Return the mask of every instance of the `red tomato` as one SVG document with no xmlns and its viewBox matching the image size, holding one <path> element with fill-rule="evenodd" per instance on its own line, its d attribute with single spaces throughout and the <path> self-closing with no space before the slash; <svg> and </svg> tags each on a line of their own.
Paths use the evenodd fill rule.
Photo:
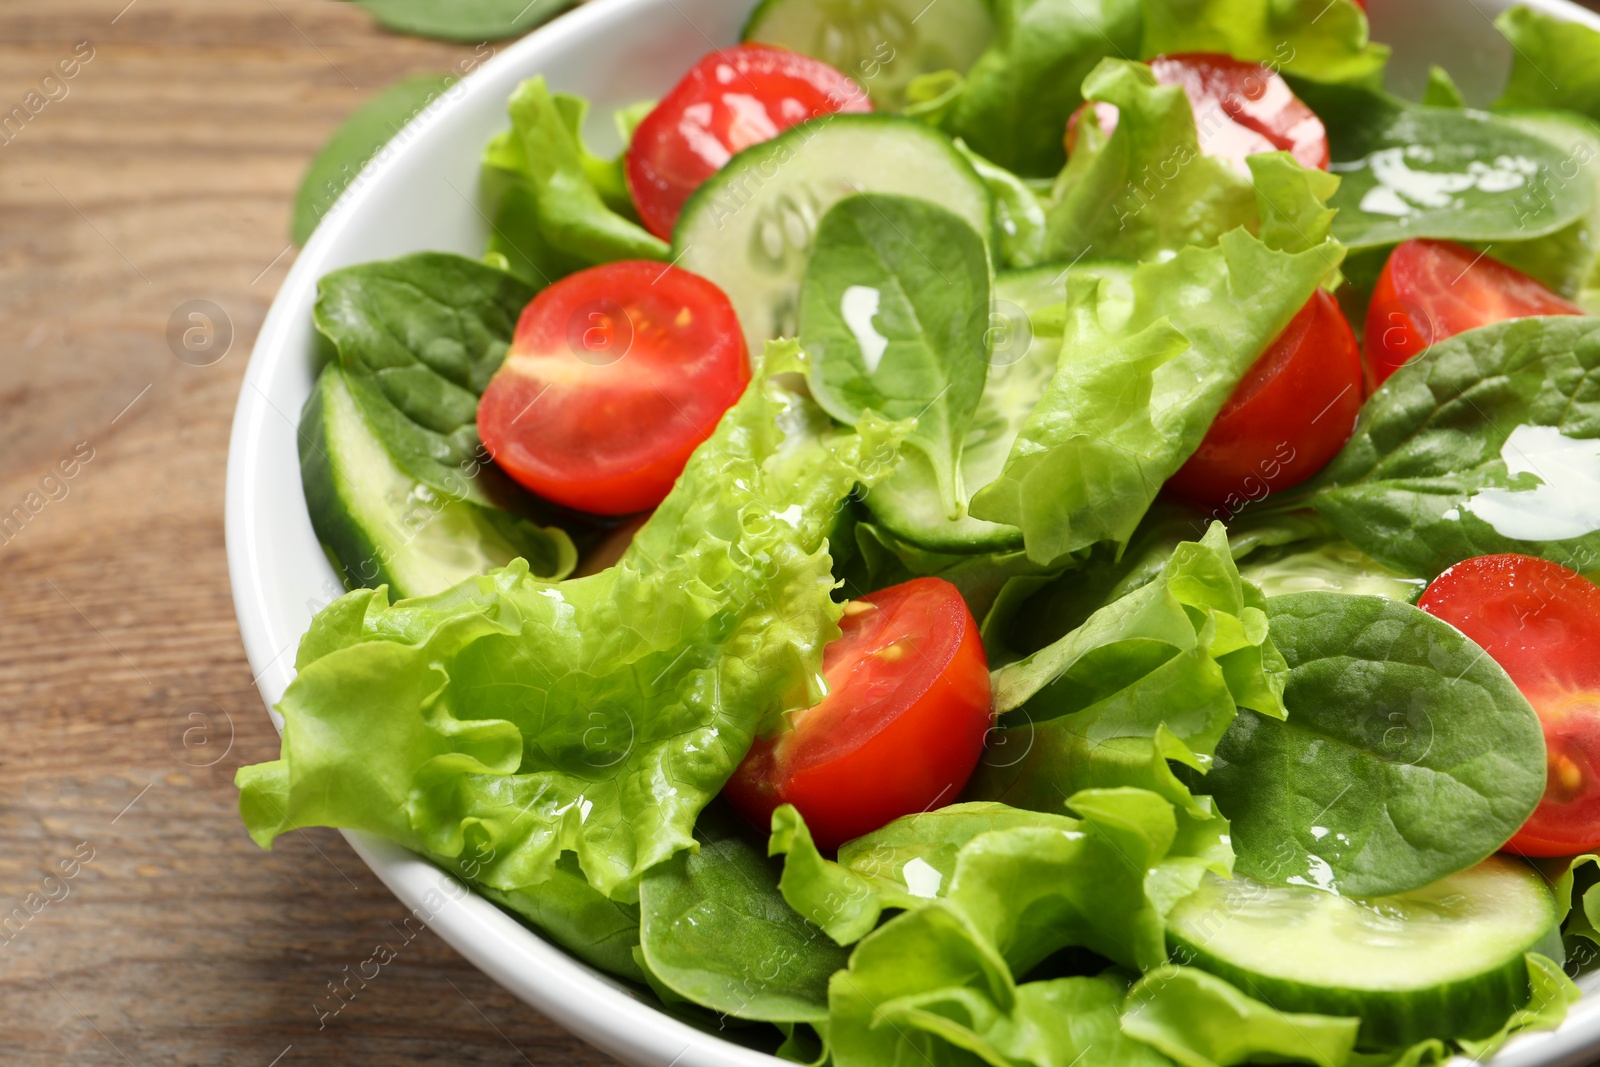
<svg viewBox="0 0 1600 1067">
<path fill-rule="evenodd" d="M 1354 334 L 1334 298 L 1319 289 L 1252 367 L 1225 404 L 1196 452 L 1167 484 L 1173 491 L 1199 504 L 1237 509 L 1249 502 L 1297 484 L 1317 473 L 1339 452 L 1351 434 L 1364 398 L 1361 355 Z"/>
<path fill-rule="evenodd" d="M 991 689 L 986 657 L 974 619 L 955 586 L 940 578 L 923 577 L 876 592 L 847 605 L 840 638 L 826 647 L 822 666 L 829 693 L 821 702 L 792 716 L 792 728 L 773 738 L 758 739 L 723 791 L 748 821 L 765 831 L 773 809 L 788 802 L 801 811 L 818 846 L 830 849 L 903 816 L 953 802 L 977 765 L 991 721 Z"/>
<path fill-rule="evenodd" d="M 480 400 L 476 421 L 482 441 L 494 460 L 522 485 L 548 500 L 587 512 L 611 515 L 637 512 L 661 503 L 696 447 L 710 435 L 724 412 L 739 398 L 750 377 L 745 342 L 733 308 L 719 287 L 695 274 L 653 261 L 623 261 L 592 268 L 562 279 L 539 293 L 522 312 L 508 355 Z"/>
<path fill-rule="evenodd" d="M 1194 113 L 1201 152 L 1228 161 L 1248 176 L 1247 156 L 1261 152 L 1288 151 L 1306 168 L 1328 169 L 1330 154 L 1325 128 L 1316 114 L 1293 94 L 1285 80 L 1267 66 L 1213 53 L 1193 53 L 1156 57 L 1148 62 L 1159 84 L 1183 86 Z M 1109 136 L 1117 124 L 1117 107 L 1098 101 L 1093 104 L 1101 131 Z M 1078 123 L 1087 103 L 1070 117 L 1065 141 L 1069 155 L 1075 146 Z"/>
<path fill-rule="evenodd" d="M 1540 315 L 1583 314 L 1582 310 L 1519 271 L 1465 247 L 1447 241 L 1412 239 L 1397 246 L 1389 257 L 1372 296 L 1366 320 L 1364 342 L 1368 379 L 1374 390 L 1400 367 L 1435 343 L 1474 328 L 1509 319 Z"/>
<path fill-rule="evenodd" d="M 1450 623 L 1484 648 L 1507 672 L 1539 714 L 1547 745 L 1548 777 L 1545 794 L 1535 812 L 1504 848 L 1528 856 L 1566 856 L 1600 847 L 1600 588 L 1574 571 L 1542 559 L 1518 555 L 1494 555 L 1465 560 L 1441 574 L 1418 601 L 1421 608 Z"/>
<path fill-rule="evenodd" d="M 793 125 L 825 114 L 872 110 L 864 90 L 853 80 L 823 62 L 779 47 L 746 44 L 710 53 L 698 62 L 638 125 L 625 158 L 626 177 L 632 198 L 645 227 L 660 238 L 669 240 L 684 202 L 700 184 L 742 149 L 771 138 Z"/>
</svg>

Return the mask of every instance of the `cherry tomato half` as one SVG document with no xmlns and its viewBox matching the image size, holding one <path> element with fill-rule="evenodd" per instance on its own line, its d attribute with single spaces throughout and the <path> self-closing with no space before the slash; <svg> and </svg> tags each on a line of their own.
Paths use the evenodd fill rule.
<svg viewBox="0 0 1600 1067">
<path fill-rule="evenodd" d="M 1229 161 L 1248 176 L 1247 156 L 1264 152 L 1289 151 L 1303 167 L 1327 170 L 1331 158 L 1325 127 L 1313 111 L 1296 97 L 1282 77 L 1265 66 L 1214 53 L 1191 53 L 1156 57 L 1148 63 L 1159 85 L 1181 85 L 1190 99 L 1202 154 Z M 1115 105 L 1095 101 L 1094 108 L 1100 129 L 1109 137 L 1119 119 Z M 1069 155 L 1076 144 L 1077 128 L 1087 104 L 1070 116 L 1065 139 Z"/>
<path fill-rule="evenodd" d="M 1335 298 L 1319 289 L 1253 366 L 1224 405 L 1196 452 L 1168 482 L 1169 489 L 1196 503 L 1233 509 L 1304 481 L 1322 469 L 1347 442 L 1364 399 L 1361 354 L 1354 335 Z"/>
<path fill-rule="evenodd" d="M 1574 571 L 1542 559 L 1518 555 L 1493 555 L 1466 560 L 1440 574 L 1418 602 L 1421 608 L 1453 625 L 1481 646 L 1504 668 L 1538 713 L 1547 744 L 1548 776 L 1545 794 L 1531 817 L 1504 848 L 1528 856 L 1567 856 L 1600 847 L 1600 588 Z"/>
<path fill-rule="evenodd" d="M 1403 365 L 1435 343 L 1474 328 L 1509 319 L 1542 315 L 1583 314 L 1582 310 L 1523 273 L 1461 245 L 1445 241 L 1413 239 L 1396 246 L 1383 269 L 1369 305 L 1363 341 L 1369 381 L 1374 389 Z"/>
<path fill-rule="evenodd" d="M 633 201 L 644 226 L 661 239 L 670 239 L 682 206 L 692 192 L 738 152 L 799 123 L 828 113 L 872 110 L 865 91 L 850 78 L 819 60 L 774 46 L 747 44 L 713 52 L 702 58 L 638 125 L 626 154 L 625 174 Z"/>
<path fill-rule="evenodd" d="M 623 261 L 592 268 L 567 277 L 540 292 L 523 311 L 507 357 L 480 399 L 477 416 L 479 434 L 490 455 L 519 483 L 544 498 L 582 511 L 611 515 L 638 512 L 664 499 L 695 448 L 710 435 L 724 412 L 740 397 L 750 377 L 744 338 L 731 303 L 718 287 L 698 275 L 653 261 Z"/>
<path fill-rule="evenodd" d="M 829 694 L 817 705 L 792 715 L 792 728 L 772 738 L 758 739 L 725 787 L 724 794 L 758 829 L 767 830 L 773 809 L 790 802 L 801 812 L 819 848 L 833 848 L 902 816 L 953 802 L 977 765 L 991 721 L 991 691 L 987 662 L 975 621 L 955 586 L 940 578 L 923 577 L 870 594 L 847 605 L 840 637 L 825 648 L 823 668 Z"/>
</svg>

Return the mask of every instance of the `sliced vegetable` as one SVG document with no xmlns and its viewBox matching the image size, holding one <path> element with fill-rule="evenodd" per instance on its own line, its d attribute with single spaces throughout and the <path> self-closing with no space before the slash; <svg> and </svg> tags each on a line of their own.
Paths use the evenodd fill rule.
<svg viewBox="0 0 1600 1067">
<path fill-rule="evenodd" d="M 1147 63 L 1158 85 L 1176 85 L 1183 89 L 1192 110 L 1202 153 L 1229 162 L 1243 175 L 1251 174 L 1245 158 L 1254 154 L 1287 150 L 1304 168 L 1327 170 L 1330 158 L 1326 133 L 1320 120 L 1294 94 L 1279 73 L 1263 64 L 1246 62 L 1221 53 L 1184 53 L 1156 56 Z M 1097 101 L 1074 112 L 1067 126 L 1066 146 L 1070 156 L 1084 112 L 1092 106 L 1100 132 L 1108 137 L 1114 133 L 1119 115 L 1115 104 Z"/>
<path fill-rule="evenodd" d="M 1545 748 L 1537 717 L 1505 672 L 1459 631 L 1410 605 L 1372 597 L 1308 591 L 1267 601 L 1272 640 L 1287 662 L 1286 721 L 1242 711 L 1216 748 L 1215 762 L 1201 784 L 1229 819 L 1240 872 L 1268 881 L 1366 897 L 1408 892 L 1472 865 L 1502 847 L 1533 810 L 1545 788 Z"/>
<path fill-rule="evenodd" d="M 1364 398 L 1361 354 L 1355 336 L 1333 296 L 1319 289 L 1257 360 L 1219 412 L 1196 451 L 1166 484 L 1169 489 L 1203 506 L 1226 508 L 1230 514 L 1252 501 L 1297 485 L 1317 473 L 1341 450 L 1353 429 Z"/>
<path fill-rule="evenodd" d="M 814 241 L 817 220 L 837 201 L 856 193 L 883 193 L 922 198 L 947 208 L 985 236 L 992 232 L 993 218 L 989 191 L 963 155 L 942 135 L 917 121 L 889 116 L 840 114 L 823 123 L 804 125 L 744 151 L 703 184 L 686 204 L 674 238 L 674 257 L 679 266 L 708 278 L 729 295 L 752 351 L 771 338 L 797 334 L 800 284 Z"/>
<path fill-rule="evenodd" d="M 840 638 L 826 646 L 822 670 L 828 693 L 816 706 L 793 713 L 785 730 L 756 741 L 729 781 L 723 793 L 750 822 L 764 829 L 778 806 L 792 803 L 805 818 L 819 846 L 831 849 L 902 816 L 954 801 L 976 765 L 991 723 L 989 674 L 976 623 L 953 585 L 936 578 L 920 578 L 847 604 Z"/>
<path fill-rule="evenodd" d="M 947 70 L 965 72 L 988 45 L 994 27 L 989 5 L 983 0 L 943 0 L 930 7 L 925 0 L 868 0 L 864 3 L 830 0 L 764 0 L 751 15 L 742 34 L 744 40 L 789 48 L 820 60 L 858 80 L 878 108 L 899 109 L 906 105 L 906 86 L 918 75 Z"/>
<path fill-rule="evenodd" d="M 1299 542 L 1251 553 L 1239 566 L 1241 577 L 1254 584 L 1269 598 L 1292 593 L 1321 591 L 1374 596 L 1411 603 L 1426 588 L 1427 580 L 1410 578 L 1383 566 L 1347 542 L 1335 539 L 1328 541 Z"/>
<path fill-rule="evenodd" d="M 711 52 L 697 63 L 637 126 L 626 156 L 627 182 L 642 221 L 654 235 L 670 240 L 686 199 L 709 177 L 741 151 L 801 122 L 842 111 L 871 111 L 866 94 L 856 82 L 829 65 L 787 49 L 747 44 Z"/>
<path fill-rule="evenodd" d="M 558 527 L 541 527 L 503 511 L 434 492 L 400 469 L 368 426 L 349 391 L 338 365 L 329 365 L 319 377 L 301 418 L 299 441 L 302 480 L 313 528 L 340 570 L 341 578 L 348 588 L 389 586 L 396 599 L 431 595 L 520 558 L 527 559 L 532 575 L 555 581 L 572 572 L 577 556 L 572 540 Z"/>
<path fill-rule="evenodd" d="M 710 436 L 722 414 L 738 399 L 750 377 L 747 354 L 731 305 L 714 285 L 679 268 L 648 261 L 623 261 L 573 274 L 539 293 L 524 310 L 507 359 L 484 392 L 476 416 L 487 451 L 521 484 L 544 498 L 583 511 L 617 516 L 645 510 L 665 498 L 694 449 Z"/>
<path fill-rule="evenodd" d="M 822 216 L 802 284 L 799 338 L 812 360 L 809 384 L 815 400 L 839 421 L 852 425 L 869 409 L 892 418 L 913 418 L 917 425 L 908 438 L 932 474 L 933 502 L 951 522 L 961 517 L 965 500 L 959 469 L 963 441 L 983 391 L 989 351 L 990 265 L 984 237 L 955 214 L 929 201 L 885 194 L 864 194 L 841 199 Z"/>
<path fill-rule="evenodd" d="M 1210 876 L 1170 914 L 1168 936 L 1176 958 L 1223 978 L 1282 1010 L 1359 1018 L 1363 1046 L 1394 1048 L 1429 1038 L 1480 1038 L 1491 1034 L 1529 999 L 1529 952 L 1561 960 L 1560 919 L 1552 892 L 1539 874 L 1519 859 L 1492 857 L 1471 867 L 1405 893 L 1361 899 L 1301 886 L 1273 886 L 1237 874 L 1231 881 Z"/>
<path fill-rule="evenodd" d="M 1505 847 L 1510 851 L 1533 856 L 1569 856 L 1600 847 L 1600 589 L 1584 577 L 1555 563 L 1527 556 L 1501 555 L 1469 559 L 1446 570 L 1428 588 L 1418 604 L 1424 610 L 1450 623 L 1483 648 L 1511 677 L 1539 714 L 1547 749 L 1548 775 L 1544 796 L 1530 818 Z"/>
<path fill-rule="evenodd" d="M 1583 314 L 1582 310 L 1520 272 L 1487 255 L 1448 241 L 1412 240 L 1400 244 L 1389 256 L 1369 305 L 1364 335 L 1367 376 L 1374 389 L 1395 371 L 1435 343 L 1470 329 L 1506 320 L 1541 315 Z"/>
</svg>

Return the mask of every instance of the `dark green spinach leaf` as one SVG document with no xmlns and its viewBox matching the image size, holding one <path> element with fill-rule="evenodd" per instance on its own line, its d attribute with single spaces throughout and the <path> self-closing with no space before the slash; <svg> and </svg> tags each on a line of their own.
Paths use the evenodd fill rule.
<svg viewBox="0 0 1600 1067">
<path fill-rule="evenodd" d="M 822 218 L 801 287 L 800 342 L 812 360 L 809 382 L 816 401 L 835 418 L 852 426 L 871 410 L 893 419 L 916 418 L 916 427 L 907 441 L 928 459 L 948 518 L 960 518 L 966 496 L 960 484 L 959 465 L 963 440 L 983 391 L 987 368 L 991 271 L 984 239 L 959 216 L 930 202 L 892 195 L 862 194 L 839 200 Z"/>
<path fill-rule="evenodd" d="M 302 247 L 320 222 L 359 173 L 403 127 L 433 103 L 458 79 L 451 75 L 422 74 L 399 81 L 360 106 L 338 128 L 310 164 L 296 194 L 291 221 L 291 240 Z"/>
<path fill-rule="evenodd" d="M 694 828 L 699 854 L 683 852 L 646 872 L 640 883 L 641 944 L 644 958 L 654 976 L 672 990 L 698 1004 L 735 1017 L 776 1022 L 823 1022 L 827 1016 L 827 985 L 830 975 L 844 966 L 848 954 L 786 903 L 778 887 L 781 865 L 745 837 L 751 832 L 725 811 L 714 806 L 702 812 Z"/>
<path fill-rule="evenodd" d="M 419 253 L 393 260 L 363 264 L 332 272 L 322 279 L 313 317 L 318 330 L 333 342 L 350 391 L 366 420 L 397 464 L 419 482 L 451 498 L 491 506 L 508 506 L 526 498 L 487 458 L 475 428 L 478 398 L 503 361 L 519 315 L 534 291 L 509 273 L 448 253 Z"/>
<path fill-rule="evenodd" d="M 470 43 L 496 40 L 521 34 L 576 5 L 580 0 L 357 0 L 381 25 L 398 32 L 437 39 Z"/>
<path fill-rule="evenodd" d="M 1271 883 L 1308 885 L 1360 896 L 1379 896 L 1415 889 L 1470 866 L 1497 850 L 1531 814 L 1545 787 L 1545 746 L 1538 718 L 1505 671 L 1455 628 L 1412 606 L 1376 597 L 1309 591 L 1268 600 L 1272 640 L 1289 665 L 1284 722 L 1243 711 L 1218 746 L 1212 770 L 1194 787 L 1209 792 L 1231 822 L 1238 871 Z"/>
<path fill-rule="evenodd" d="M 1464 333 L 1437 344 L 1397 372 L 1363 407 L 1352 439 L 1319 478 L 1308 500 L 1345 538 L 1377 560 L 1407 575 L 1430 578 L 1456 562 L 1479 555 L 1512 552 L 1541 556 L 1585 572 L 1600 565 L 1600 320 L 1575 316 L 1508 321 Z"/>
</svg>

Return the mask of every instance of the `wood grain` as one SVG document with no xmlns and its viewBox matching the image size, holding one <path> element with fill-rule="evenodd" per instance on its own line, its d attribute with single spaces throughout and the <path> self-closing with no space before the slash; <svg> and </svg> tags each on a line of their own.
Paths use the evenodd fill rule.
<svg viewBox="0 0 1600 1067">
<path fill-rule="evenodd" d="M 320 0 L 65 0 L 0 2 L 0 119 L 84 40 L 94 56 L 0 151 L 0 520 L 16 505 L 43 504 L 17 533 L 0 535 L 0 1062 L 12 1067 L 57 1065 L 598 1064 L 610 1062 L 495 986 L 429 932 L 407 943 L 397 927 L 405 911 L 333 832 L 295 833 L 265 854 L 246 838 L 235 811 L 234 768 L 277 753 L 235 626 L 223 554 L 223 478 L 229 424 L 251 341 L 295 253 L 286 249 L 290 198 L 306 163 L 343 115 L 404 74 L 449 69 L 474 50 L 382 33 L 354 5 Z M 165 340 L 169 315 L 187 299 L 212 299 L 229 315 L 236 337 L 227 357 L 205 368 L 179 362 Z M 384 943 L 399 955 L 334 1016 L 330 988 Z M 70 480 L 41 482 L 80 446 L 91 457 Z M 76 853 L 93 857 L 60 877 Z"/>
</svg>

